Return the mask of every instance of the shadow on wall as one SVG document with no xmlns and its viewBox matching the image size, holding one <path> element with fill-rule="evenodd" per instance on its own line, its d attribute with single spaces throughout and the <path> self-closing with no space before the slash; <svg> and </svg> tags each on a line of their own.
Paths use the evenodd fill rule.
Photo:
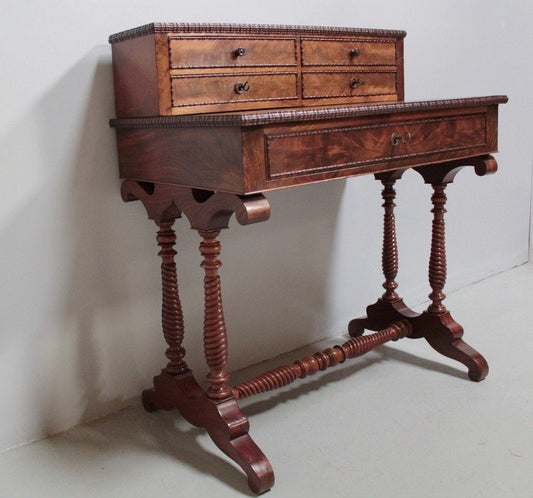
<svg viewBox="0 0 533 498">
<path fill-rule="evenodd" d="M 21 429 L 17 444 L 57 432 L 80 422 L 104 415 L 132 403 L 164 364 L 165 345 L 160 332 L 160 285 L 155 230 L 140 203 L 123 204 L 120 198 L 114 131 L 107 124 L 114 113 L 111 61 L 108 47 L 96 47 L 58 82 L 14 129 L 15 137 L 28 125 L 40 143 L 35 144 L 36 162 L 24 161 L 28 168 L 34 168 L 38 179 L 23 194 L 0 234 L 14 249 L 8 280 L 20 279 L 20 292 L 13 291 L 4 304 L 13 318 L 11 326 L 24 331 L 17 340 L 25 358 L 15 355 L 16 364 L 27 361 L 30 366 L 23 375 L 28 399 L 20 406 L 32 405 L 32 412 L 13 407 L 12 420 L 24 418 L 21 424 L 32 429 Z M 223 297 L 230 343 L 230 371 L 323 338 L 320 319 L 326 305 L 325 290 L 337 215 L 345 184 L 341 181 L 269 194 L 273 213 L 270 222 L 243 228 L 233 219 L 221 237 Z M 197 234 L 188 229 L 187 219 L 177 220 L 179 280 L 185 318 L 188 362 L 201 379 L 205 372 L 202 352 L 203 294 Z M 28 311 L 22 303 L 33 303 Z"/>
</svg>

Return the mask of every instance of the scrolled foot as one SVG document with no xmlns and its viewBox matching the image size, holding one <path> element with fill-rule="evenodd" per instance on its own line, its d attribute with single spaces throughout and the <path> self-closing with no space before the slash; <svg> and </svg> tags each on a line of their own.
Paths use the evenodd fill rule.
<svg viewBox="0 0 533 498">
<path fill-rule="evenodd" d="M 154 378 L 154 389 L 150 389 L 143 392 L 143 403 L 148 411 L 155 409 L 171 409 L 176 408 L 185 419 L 194 426 L 205 428 L 215 444 L 220 449 L 240 466 L 247 476 L 250 489 L 257 494 L 263 493 L 271 488 L 274 483 L 274 474 L 268 459 L 253 440 L 248 433 L 249 427 L 248 419 L 244 415 L 233 397 L 219 402 L 209 399 L 206 392 L 201 388 L 190 371 L 178 376 L 172 376 L 164 372 Z"/>
<path fill-rule="evenodd" d="M 242 413 L 235 400 L 231 399 L 214 406 L 220 416 L 219 421 L 206 429 L 214 442 L 221 450 L 238 464 L 247 475 L 249 488 L 256 494 L 261 494 L 271 489 L 274 484 L 274 473 L 269 461 L 248 433 L 249 426 L 248 421 Z"/>
<path fill-rule="evenodd" d="M 487 362 L 482 355 L 468 344 L 462 340 L 463 329 L 451 316 L 449 312 L 442 315 L 436 315 L 425 311 L 420 317 L 420 328 L 426 331 L 424 336 L 430 345 L 437 351 L 445 356 L 456 360 L 465 365 L 468 369 L 468 375 L 471 380 L 478 382 L 482 380 L 487 376 L 489 369 Z"/>
</svg>

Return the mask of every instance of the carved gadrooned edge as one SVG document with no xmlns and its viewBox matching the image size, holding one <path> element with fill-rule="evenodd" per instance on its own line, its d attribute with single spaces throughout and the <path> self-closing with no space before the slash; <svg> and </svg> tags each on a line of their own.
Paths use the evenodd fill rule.
<svg viewBox="0 0 533 498">
<path fill-rule="evenodd" d="M 319 35 L 331 34 L 354 35 L 385 36 L 400 38 L 404 38 L 407 33 L 402 30 L 373 29 L 365 28 L 333 27 L 317 26 L 262 24 L 242 24 L 220 23 L 151 23 L 127 30 L 114 34 L 109 37 L 109 43 L 115 43 L 142 36 L 159 33 L 229 33 L 252 34 L 306 34 Z"/>
<path fill-rule="evenodd" d="M 471 166 L 475 168 L 475 173 L 479 176 L 484 176 L 490 174 L 494 174 L 498 168 L 497 163 L 494 157 L 490 155 L 484 155 L 467 158 L 414 168 L 424 179 L 425 183 L 436 185 L 451 183 L 454 179 L 458 172 L 467 166 Z"/>
<path fill-rule="evenodd" d="M 193 229 L 207 231 L 213 231 L 226 228 L 234 212 L 238 221 L 242 226 L 267 220 L 270 215 L 270 206 L 267 199 L 261 194 L 246 195 L 240 195 L 209 191 L 172 185 L 147 183 L 130 180 L 126 180 L 122 183 L 121 192 L 122 198 L 125 202 L 140 200 L 143 204 L 150 219 L 157 220 L 178 218 L 182 213 L 186 215 Z"/>
<path fill-rule="evenodd" d="M 312 107 L 296 108 L 273 111 L 251 111 L 240 113 L 232 113 L 206 114 L 179 116 L 165 116 L 142 118 L 132 118 L 110 119 L 110 127 L 125 128 L 168 128 L 220 126 L 252 126 L 283 122 L 304 121 L 312 121 L 316 120 L 391 114 L 402 112 L 410 112 L 472 107 L 490 105 L 503 104 L 508 101 L 507 96 L 487 96 L 471 98 L 387 103 L 331 106 L 325 107 Z"/>
</svg>

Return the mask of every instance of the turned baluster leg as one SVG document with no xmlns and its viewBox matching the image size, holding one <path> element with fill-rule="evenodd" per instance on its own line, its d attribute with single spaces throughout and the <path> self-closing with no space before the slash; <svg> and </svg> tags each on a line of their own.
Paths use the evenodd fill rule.
<svg viewBox="0 0 533 498">
<path fill-rule="evenodd" d="M 434 191 L 431 200 L 434 208 L 430 211 L 433 213 L 432 230 L 431 251 L 430 255 L 428 276 L 432 291 L 428 296 L 432 301 L 428 308 L 428 312 L 438 314 L 442 314 L 446 312 L 446 308 L 442 302 L 446 297 L 443 290 L 446 280 L 446 270 L 445 229 L 445 223 L 444 216 L 446 212 L 445 206 L 447 198 L 445 192 L 446 184 L 432 184 Z"/>
<path fill-rule="evenodd" d="M 482 355 L 462 340 L 463 328 L 453 319 L 443 303 L 446 296 L 443 291 L 446 280 L 447 269 L 446 264 L 445 235 L 445 223 L 444 216 L 446 212 L 445 206 L 447 198 L 445 192 L 447 182 L 442 181 L 438 183 L 431 182 L 434 191 L 431 199 L 433 206 L 432 237 L 428 276 L 432 291 L 429 295 L 431 302 L 427 310 L 419 317 L 418 328 L 432 347 L 439 352 L 462 363 L 468 367 L 468 374 L 471 379 L 477 381 L 481 380 L 488 374 L 488 364 Z"/>
<path fill-rule="evenodd" d="M 222 249 L 217 237 L 221 230 L 209 231 L 200 230 L 199 233 L 203 239 L 200 245 L 200 252 L 204 259 L 201 265 L 205 272 L 204 282 L 205 304 L 204 327 L 204 349 L 206 361 L 210 369 L 207 378 L 210 385 L 207 393 L 209 398 L 216 400 L 222 400 L 228 398 L 232 393 L 231 389 L 227 384 L 230 375 L 225 370 L 228 356 L 227 337 L 221 297 L 221 285 L 218 270 L 221 264 L 218 258 Z"/>
<path fill-rule="evenodd" d="M 396 226 L 394 210 L 396 193 L 394 187 L 396 180 L 401 178 L 403 171 L 393 171 L 376 175 L 376 179 L 381 180 L 383 187 L 382 193 L 384 213 L 382 256 L 382 268 L 385 279 L 382 287 L 386 290 L 377 302 L 367 307 L 366 312 L 367 316 L 363 318 L 358 318 L 351 320 L 348 326 L 348 331 L 353 338 L 362 335 L 365 329 L 372 330 L 381 330 L 395 321 L 416 316 L 414 312 L 407 308 L 396 291 L 398 285 L 395 279 L 398 272 L 398 250 L 396 234 Z"/>
<path fill-rule="evenodd" d="M 177 253 L 174 248 L 176 237 L 173 227 L 174 219 L 168 220 L 155 220 L 159 230 L 157 234 L 157 243 L 161 249 L 158 254 L 162 260 L 161 266 L 162 282 L 162 324 L 163 334 L 168 347 L 165 353 L 169 361 L 164 371 L 171 375 L 179 375 L 189 370 L 184 360 L 186 352 L 182 345 L 184 334 L 183 314 L 179 295 L 175 257 Z"/>
<path fill-rule="evenodd" d="M 394 209 L 396 205 L 394 202 L 396 194 L 394 186 L 396 180 L 393 179 L 381 180 L 384 187 L 382 192 L 384 212 L 383 244 L 382 249 L 382 268 L 385 279 L 383 285 L 385 292 L 381 299 L 387 302 L 394 302 L 400 299 L 395 290 L 398 286 L 395 280 L 398 272 L 398 253 Z"/>
</svg>

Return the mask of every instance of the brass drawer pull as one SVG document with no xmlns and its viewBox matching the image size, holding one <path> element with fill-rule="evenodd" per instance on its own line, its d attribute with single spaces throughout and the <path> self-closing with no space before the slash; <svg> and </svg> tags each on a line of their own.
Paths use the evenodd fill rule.
<svg viewBox="0 0 533 498">
<path fill-rule="evenodd" d="M 234 51 L 233 53 L 235 57 L 244 56 L 245 54 L 245 49 L 242 47 L 240 47 L 235 50 Z"/>
<path fill-rule="evenodd" d="M 349 54 L 351 58 L 352 58 L 356 57 L 360 55 L 360 50 L 359 48 L 355 48 L 351 50 L 350 50 Z"/>
<path fill-rule="evenodd" d="M 396 146 L 400 143 L 404 144 L 408 144 L 411 140 L 411 133 L 407 131 L 406 131 L 404 135 L 400 135 L 395 132 L 394 131 L 391 137 L 391 142 L 392 146 Z"/>
<path fill-rule="evenodd" d="M 350 81 L 350 86 L 353 90 L 354 89 L 359 85 L 363 85 L 365 84 L 364 80 L 363 80 L 359 78 L 352 78 Z"/>
<path fill-rule="evenodd" d="M 241 82 L 237 82 L 234 87 L 235 91 L 237 94 L 241 94 L 244 92 L 245 92 L 249 91 L 250 87 L 250 85 L 248 81 L 247 81 L 243 83 Z"/>
</svg>

